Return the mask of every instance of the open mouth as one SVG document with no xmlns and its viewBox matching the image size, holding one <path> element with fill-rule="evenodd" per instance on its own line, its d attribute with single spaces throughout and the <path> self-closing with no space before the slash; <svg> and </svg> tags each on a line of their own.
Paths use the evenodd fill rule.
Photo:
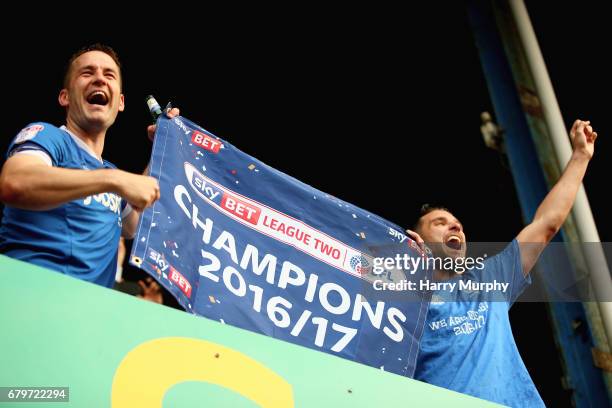
<svg viewBox="0 0 612 408">
<path fill-rule="evenodd" d="M 455 235 L 450 235 L 445 242 L 445 245 L 450 248 L 454 250 L 460 250 L 462 247 L 462 243 L 459 237 Z"/>
<path fill-rule="evenodd" d="M 94 91 L 87 96 L 87 102 L 94 105 L 99 105 L 104 106 L 108 104 L 108 96 L 102 91 Z"/>
</svg>

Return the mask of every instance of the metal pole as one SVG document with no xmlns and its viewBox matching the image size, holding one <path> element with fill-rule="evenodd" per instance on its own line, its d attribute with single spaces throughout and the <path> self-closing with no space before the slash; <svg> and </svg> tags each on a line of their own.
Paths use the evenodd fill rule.
<svg viewBox="0 0 612 408">
<path fill-rule="evenodd" d="M 523 0 L 509 0 L 510 8 L 514 17 L 520 39 L 526 54 L 528 64 L 534 78 L 537 93 L 540 99 L 545 121 L 550 132 L 551 138 L 560 167 L 564 168 L 571 156 L 572 149 L 556 97 L 529 17 Z M 584 188 L 582 185 L 579 190 L 573 207 L 572 214 L 576 222 L 579 238 L 583 244 L 584 256 L 590 272 L 590 277 L 595 293 L 596 299 L 600 301 L 599 306 L 609 345 L 612 340 L 612 302 L 606 301 L 612 293 L 612 282 L 603 250 L 600 244 L 600 240 Z"/>
</svg>

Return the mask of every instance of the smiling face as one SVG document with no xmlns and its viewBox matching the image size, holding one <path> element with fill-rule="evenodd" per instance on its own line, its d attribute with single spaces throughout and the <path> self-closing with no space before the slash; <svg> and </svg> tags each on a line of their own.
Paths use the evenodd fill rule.
<svg viewBox="0 0 612 408">
<path fill-rule="evenodd" d="M 105 132 L 114 122 L 119 111 L 124 111 L 124 97 L 121 91 L 121 85 L 120 68 L 110 55 L 104 52 L 95 50 L 86 52 L 77 57 L 70 65 L 65 84 L 65 88 L 60 91 L 59 98 L 59 104 L 67 108 L 67 122 L 87 133 L 94 133 Z"/>
<path fill-rule="evenodd" d="M 465 257 L 466 251 L 466 238 L 464 233 L 462 224 L 448 211 L 439 209 L 435 209 L 422 216 L 419 221 L 417 231 L 432 250 L 434 256 L 445 258 L 446 257 L 456 258 Z"/>
</svg>

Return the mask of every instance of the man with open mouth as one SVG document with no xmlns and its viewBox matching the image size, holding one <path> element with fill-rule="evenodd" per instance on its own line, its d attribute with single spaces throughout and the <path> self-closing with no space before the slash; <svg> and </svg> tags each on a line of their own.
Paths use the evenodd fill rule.
<svg viewBox="0 0 612 408">
<path fill-rule="evenodd" d="M 65 74 L 63 86 L 58 97 L 59 104 L 66 109 L 66 124 L 59 128 L 47 123 L 35 122 L 24 128 L 15 138 L 9 147 L 6 161 L 0 174 L 0 199 L 5 205 L 0 234 L 0 253 L 108 287 L 113 285 L 117 264 L 117 252 L 120 234 L 128 238 L 134 235 L 140 212 L 160 197 L 158 182 L 152 177 L 121 171 L 102 157 L 106 133 L 125 106 L 120 63 L 114 49 L 101 44 L 96 44 L 80 50 L 70 58 Z M 179 111 L 175 109 L 167 114 L 174 117 Z"/>
<path fill-rule="evenodd" d="M 543 402 L 520 356 L 512 334 L 508 313 L 514 301 L 531 282 L 529 274 L 544 249 L 562 226 L 570 211 L 594 151 L 594 143 L 597 136 L 588 121 L 576 120 L 570 132 L 574 152 L 560 178 L 539 206 L 532 222 L 521 230 L 514 240 L 498 254 L 483 261 L 482 266 L 466 270 L 460 275 L 452 269 L 436 268 L 433 273 L 435 281 L 461 283 L 448 287 L 458 288 L 468 279 L 476 283 L 501 281 L 508 290 L 494 295 L 467 290 L 442 293 L 434 292 L 420 346 L 415 378 L 439 386 L 509 406 L 544 407 Z M 467 242 L 462 224 L 447 208 L 424 206 L 413 231 L 406 230 L 417 242 L 430 248 L 433 258 L 450 258 L 456 261 L 465 259 Z"/>
</svg>

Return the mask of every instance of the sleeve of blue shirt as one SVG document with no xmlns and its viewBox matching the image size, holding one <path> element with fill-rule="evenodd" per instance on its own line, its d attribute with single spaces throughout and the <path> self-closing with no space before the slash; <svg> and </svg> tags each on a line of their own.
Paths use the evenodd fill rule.
<svg viewBox="0 0 612 408">
<path fill-rule="evenodd" d="M 54 126 L 47 123 L 37 122 L 29 125 L 18 134 L 11 143 L 7 153 L 7 157 L 11 155 L 14 150 L 25 146 L 38 147 L 44 150 L 50 157 L 54 166 L 61 166 L 61 163 L 64 161 L 66 141 L 65 136 L 61 130 Z"/>
<path fill-rule="evenodd" d="M 521 259 L 520 248 L 518 241 L 515 238 L 504 250 L 486 261 L 486 272 L 487 276 L 484 276 L 484 281 L 491 282 L 495 279 L 509 285 L 506 293 L 506 297 L 509 309 L 525 288 L 531 284 L 531 279 L 529 275 L 524 276 Z"/>
</svg>

